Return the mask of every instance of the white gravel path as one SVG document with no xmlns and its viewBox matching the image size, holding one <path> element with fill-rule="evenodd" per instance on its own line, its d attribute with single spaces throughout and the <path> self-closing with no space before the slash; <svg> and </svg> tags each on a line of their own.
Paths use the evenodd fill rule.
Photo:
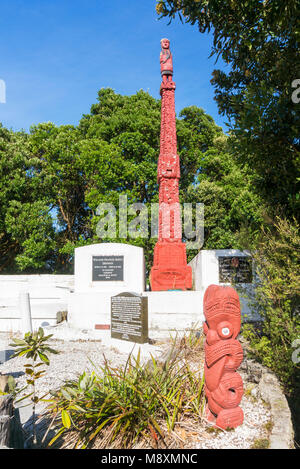
<svg viewBox="0 0 300 469">
<path fill-rule="evenodd" d="M 76 330 L 71 336 L 69 328 L 62 327 L 45 329 L 45 336 L 54 332 L 54 336 L 48 341 L 50 347 L 58 351 L 60 354 L 49 354 L 50 366 L 45 365 L 46 375 L 37 380 L 36 389 L 38 394 L 44 394 L 50 390 L 54 390 L 58 388 L 67 380 L 76 379 L 85 371 L 89 373 L 93 371 L 101 373 L 101 368 L 106 360 L 114 369 L 125 364 L 130 353 L 136 356 L 140 348 L 142 360 L 147 360 L 151 358 L 150 353 L 155 357 L 160 356 L 165 347 L 146 344 L 136 344 L 115 339 L 110 339 L 109 334 L 102 334 L 102 339 L 99 338 L 99 334 L 87 334 Z M 29 361 L 24 357 L 11 358 L 0 365 L 0 373 L 13 375 L 19 388 L 23 387 L 26 383 L 24 371 L 24 364 Z M 9 345 L 12 341 L 8 333 L 0 333 L 0 362 L 5 350 L 15 350 Z M 91 340 L 86 340 L 90 337 Z"/>
</svg>

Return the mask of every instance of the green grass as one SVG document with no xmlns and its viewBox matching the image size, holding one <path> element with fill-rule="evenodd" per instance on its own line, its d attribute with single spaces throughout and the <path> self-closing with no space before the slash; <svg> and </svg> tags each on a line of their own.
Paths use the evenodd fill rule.
<svg viewBox="0 0 300 469">
<path fill-rule="evenodd" d="M 270 445 L 270 441 L 266 438 L 260 438 L 262 439 L 258 439 L 254 440 L 253 445 L 252 443 L 251 449 L 268 449 Z"/>
</svg>

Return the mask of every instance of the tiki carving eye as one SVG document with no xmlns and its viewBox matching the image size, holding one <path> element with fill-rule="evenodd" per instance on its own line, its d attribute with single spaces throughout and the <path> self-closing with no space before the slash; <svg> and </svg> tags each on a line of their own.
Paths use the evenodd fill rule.
<svg viewBox="0 0 300 469">
<path fill-rule="evenodd" d="M 231 337 L 233 333 L 233 329 L 231 324 L 227 321 L 223 321 L 218 325 L 217 330 L 218 334 L 220 338 L 229 338 Z"/>
</svg>

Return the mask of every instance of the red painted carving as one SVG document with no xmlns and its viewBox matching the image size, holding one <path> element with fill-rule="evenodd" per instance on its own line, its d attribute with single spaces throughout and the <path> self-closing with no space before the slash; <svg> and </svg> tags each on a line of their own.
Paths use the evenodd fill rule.
<svg viewBox="0 0 300 469">
<path fill-rule="evenodd" d="M 161 41 L 161 51 L 160 56 L 161 72 L 163 80 L 163 82 L 167 82 L 169 78 L 172 82 L 173 69 L 173 66 L 172 55 L 170 51 L 170 42 L 168 39 L 164 38 Z"/>
<path fill-rule="evenodd" d="M 186 247 L 182 240 L 181 212 L 179 201 L 180 162 L 177 152 L 177 145 L 175 111 L 175 90 L 176 86 L 173 80 L 173 62 L 168 39 L 162 39 L 160 58 L 162 81 L 160 90 L 161 96 L 161 118 L 160 151 L 158 163 L 159 203 L 159 222 L 158 239 L 154 251 L 154 261 L 150 276 L 151 289 L 154 291 L 174 289 L 180 289 L 184 290 L 192 288 L 192 268 L 187 265 L 186 252 Z"/>
<path fill-rule="evenodd" d="M 240 304 L 237 292 L 231 287 L 226 287 L 215 285 L 211 285 L 205 290 L 204 301 L 204 313 L 206 320 L 204 324 L 204 332 L 206 336 L 205 345 L 205 389 L 207 400 L 206 414 L 209 421 L 214 422 L 216 426 L 224 429 L 229 428 L 235 428 L 243 423 L 244 416 L 242 410 L 239 405 L 243 395 L 243 384 L 241 376 L 236 371 L 243 359 L 243 351 L 240 343 L 236 339 L 240 330 L 241 322 Z"/>
</svg>

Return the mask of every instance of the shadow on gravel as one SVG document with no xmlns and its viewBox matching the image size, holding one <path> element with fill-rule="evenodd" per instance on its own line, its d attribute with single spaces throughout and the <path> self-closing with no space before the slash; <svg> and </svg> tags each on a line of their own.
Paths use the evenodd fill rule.
<svg viewBox="0 0 300 469">
<path fill-rule="evenodd" d="M 25 435 L 25 449 L 60 449 L 63 442 L 61 438 L 58 438 L 52 446 L 48 446 L 51 440 L 56 434 L 55 427 L 48 430 L 51 423 L 51 418 L 47 414 L 44 414 L 36 416 L 36 425 L 37 445 L 33 444 L 33 416 L 30 417 L 23 426 L 23 430 Z"/>
<path fill-rule="evenodd" d="M 3 350 L 0 350 L 0 364 L 4 363 L 10 359 L 11 358 L 15 351 L 11 349 L 7 349 Z"/>
</svg>

